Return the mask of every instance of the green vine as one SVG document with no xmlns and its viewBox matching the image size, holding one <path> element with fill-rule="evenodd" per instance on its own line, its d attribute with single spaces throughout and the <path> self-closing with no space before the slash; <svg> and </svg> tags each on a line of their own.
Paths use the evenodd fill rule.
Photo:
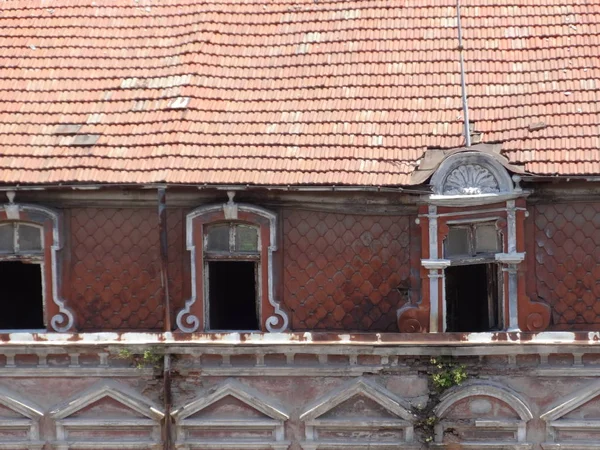
<svg viewBox="0 0 600 450">
<path fill-rule="evenodd" d="M 430 395 L 427 404 L 422 408 L 413 410 L 418 418 L 414 428 L 422 434 L 424 443 L 429 444 L 433 442 L 435 433 L 435 427 L 439 421 L 434 411 L 439 402 L 441 397 L 445 391 L 455 386 L 460 385 L 467 380 L 469 376 L 464 365 L 457 364 L 450 359 L 443 359 L 431 358 L 427 370 L 429 389 Z"/>
<path fill-rule="evenodd" d="M 444 361 L 433 358 L 430 361 L 434 368 L 431 376 L 431 380 L 435 388 L 440 394 L 450 388 L 461 384 L 468 379 L 468 375 L 464 365 L 458 365 L 450 361 Z"/>
<path fill-rule="evenodd" d="M 118 355 L 120 359 L 130 360 L 138 370 L 150 367 L 161 370 L 163 362 L 163 355 L 158 347 L 152 347 L 145 350 L 140 354 L 134 352 L 127 348 L 120 349 Z"/>
</svg>

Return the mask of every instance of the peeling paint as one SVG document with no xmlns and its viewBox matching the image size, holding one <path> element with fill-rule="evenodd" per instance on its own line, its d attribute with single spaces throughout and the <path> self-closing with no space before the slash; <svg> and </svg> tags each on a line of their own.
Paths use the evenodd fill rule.
<svg viewBox="0 0 600 450">
<path fill-rule="evenodd" d="M 151 345 L 160 344 L 205 345 L 209 344 L 222 345 L 246 344 L 253 345 L 292 345 L 296 346 L 317 345 L 337 345 L 342 344 L 356 346 L 362 345 L 411 347 L 447 345 L 465 347 L 482 344 L 497 346 L 513 346 L 547 344 L 568 345 L 572 344 L 583 345 L 597 344 L 600 339 L 600 332 L 543 332 L 537 333 L 515 332 L 455 333 L 410 334 L 406 333 L 341 333 L 319 332 L 287 333 L 264 333 L 260 332 L 246 333 L 231 332 L 227 333 L 189 333 L 167 332 L 163 333 L 143 332 L 52 333 L 48 332 L 15 332 L 13 333 L 0 333 L 0 346 L 31 345 L 75 346 L 88 345 Z"/>
</svg>

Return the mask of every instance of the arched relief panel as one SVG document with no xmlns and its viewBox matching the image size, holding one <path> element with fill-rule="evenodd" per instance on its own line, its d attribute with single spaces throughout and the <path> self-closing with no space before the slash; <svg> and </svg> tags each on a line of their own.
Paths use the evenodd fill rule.
<svg viewBox="0 0 600 450">
<path fill-rule="evenodd" d="M 259 289 L 258 301 L 260 308 L 260 331 L 277 332 L 286 330 L 288 326 L 288 316 L 282 309 L 279 302 L 275 299 L 273 254 L 277 249 L 277 217 L 275 213 L 253 205 L 233 203 L 233 193 L 230 193 L 230 201 L 225 204 L 204 206 L 196 209 L 187 215 L 186 224 L 186 241 L 191 260 L 191 298 L 185 301 L 185 306 L 177 315 L 176 323 L 179 329 L 185 333 L 207 330 L 207 298 L 205 286 L 206 279 L 204 272 L 205 263 L 204 258 L 204 242 L 205 228 L 210 225 L 222 223 L 234 223 L 254 225 L 259 229 L 260 240 Z"/>
<path fill-rule="evenodd" d="M 548 326 L 550 319 L 549 307 L 541 303 L 533 302 L 527 297 L 524 273 L 526 268 L 520 264 L 525 259 L 524 221 L 527 213 L 525 199 L 527 193 L 520 188 L 520 177 L 510 175 L 506 168 L 498 161 L 499 156 L 494 157 L 489 154 L 470 151 L 452 153 L 441 163 L 431 178 L 432 194 L 425 199 L 427 204 L 420 207 L 418 222 L 422 232 L 422 247 L 421 274 L 423 298 L 419 305 L 398 311 L 398 324 L 401 331 L 408 332 L 428 331 L 433 332 L 456 331 L 460 332 L 495 331 L 540 331 Z M 446 297 L 449 283 L 454 283 L 459 273 L 458 266 L 477 265 L 478 276 L 488 284 L 487 294 L 477 301 L 488 302 L 487 311 L 478 323 L 469 326 L 457 325 L 453 317 L 462 316 L 453 309 L 459 308 L 454 298 Z M 445 245 L 452 230 L 455 236 L 460 235 L 469 251 L 464 253 L 451 253 Z M 480 229 L 482 233 L 494 233 L 499 244 L 491 249 L 477 250 Z M 451 271 L 453 275 L 452 281 L 448 281 L 447 274 Z M 455 292 L 456 284 L 450 284 L 451 293 Z"/>
<path fill-rule="evenodd" d="M 453 445 L 460 444 L 461 449 L 481 450 L 481 448 L 518 450 L 531 449 L 533 444 L 526 442 L 526 430 L 527 422 L 533 418 L 532 412 L 526 401 L 515 391 L 505 386 L 490 382 L 472 382 L 452 389 L 443 396 L 434 411 L 439 421 L 435 427 L 435 438 L 431 448 L 446 449 L 452 449 Z"/>
<path fill-rule="evenodd" d="M 48 208 L 36 205 L 22 204 L 11 202 L 0 206 L 0 224 L 10 222 L 29 224 L 41 227 L 43 231 L 42 269 L 42 282 L 45 322 L 47 329 L 59 332 L 73 331 L 74 321 L 73 314 L 60 294 L 60 271 L 58 253 L 62 248 L 61 231 L 61 221 L 59 213 Z"/>
<path fill-rule="evenodd" d="M 495 196 L 513 193 L 513 184 L 510 176 L 504 167 L 493 158 L 487 154 L 475 152 L 461 152 L 446 158 L 440 165 L 432 177 L 431 183 L 434 194 L 442 196 L 464 196 L 468 197 L 483 196 Z"/>
</svg>

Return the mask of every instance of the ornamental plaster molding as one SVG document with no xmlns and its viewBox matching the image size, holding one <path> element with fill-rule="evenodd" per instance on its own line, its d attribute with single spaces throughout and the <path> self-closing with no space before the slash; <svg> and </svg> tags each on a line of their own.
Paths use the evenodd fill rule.
<svg viewBox="0 0 600 450">
<path fill-rule="evenodd" d="M 268 270 L 268 302 L 274 309 L 274 314 L 266 319 L 265 326 L 268 332 L 282 332 L 288 328 L 289 320 L 287 313 L 281 307 L 280 302 L 275 299 L 273 273 L 273 254 L 277 249 L 277 218 L 276 214 L 266 209 L 257 206 L 245 204 L 237 204 L 233 202 L 233 195 L 228 193 L 229 201 L 224 204 L 203 206 L 195 209 L 186 216 L 186 248 L 190 252 L 191 264 L 191 297 L 185 301 L 184 308 L 176 315 L 176 323 L 180 330 L 187 333 L 197 332 L 201 324 L 199 318 L 190 311 L 198 298 L 198 293 L 196 287 L 197 276 L 196 259 L 196 248 L 193 237 L 193 223 L 196 218 L 212 213 L 223 211 L 226 220 L 236 220 L 240 211 L 251 213 L 267 219 L 269 221 L 270 239 L 267 258 Z M 202 247 L 199 251 L 203 251 Z"/>
<path fill-rule="evenodd" d="M 376 433 L 382 430 L 397 430 L 402 431 L 403 441 L 396 443 L 393 448 L 398 448 L 399 443 L 404 449 L 420 448 L 418 444 L 413 444 L 414 438 L 414 424 L 416 417 L 411 413 L 409 404 L 378 384 L 366 378 L 361 377 L 343 384 L 304 408 L 300 414 L 300 418 L 305 424 L 305 439 L 301 444 L 304 450 L 313 450 L 323 448 L 341 448 L 358 449 L 391 448 L 389 442 L 377 441 Z M 335 419 L 329 419 L 323 416 L 340 405 L 357 396 L 362 396 L 371 400 L 380 406 L 390 414 L 391 418 L 371 418 L 365 410 L 365 417 L 358 417 L 352 416 L 345 419 L 342 414 L 336 415 Z M 349 437 L 345 439 L 342 434 L 356 431 L 361 430 L 372 436 L 366 441 Z M 320 431 L 338 432 L 338 437 L 334 439 L 319 436 Z"/>
<path fill-rule="evenodd" d="M 500 192 L 500 188 L 496 179 L 486 167 L 478 164 L 466 164 L 455 168 L 450 172 L 445 181 L 442 194 L 447 195 L 471 195 L 494 194 Z"/>
<path fill-rule="evenodd" d="M 474 417 L 471 426 L 484 432 L 488 430 L 507 431 L 516 433 L 516 442 L 512 443 L 503 441 L 485 441 L 485 448 L 501 448 L 512 449 L 531 448 L 531 444 L 526 442 L 526 423 L 533 418 L 532 412 L 526 401 L 518 393 L 506 386 L 497 383 L 486 381 L 479 381 L 464 384 L 451 389 L 442 397 L 440 402 L 434 410 L 435 415 L 442 420 L 435 427 L 435 440 L 437 448 L 445 448 L 443 442 L 445 430 L 456 426 L 448 416 L 453 406 L 465 399 L 473 397 L 488 397 L 496 399 L 506 404 L 519 416 L 519 421 L 512 418 L 481 419 Z M 468 442 L 461 442 L 461 448 L 478 449 L 484 447 L 481 442 Z"/>
<path fill-rule="evenodd" d="M 597 397 L 600 396 L 600 380 L 572 393 L 568 396 L 560 400 L 549 407 L 541 414 L 540 418 L 545 421 L 549 422 L 557 420 Z"/>
<path fill-rule="evenodd" d="M 63 419 L 68 417 L 98 401 L 104 398 L 110 398 L 140 414 L 154 420 L 161 420 L 164 416 L 164 414 L 157 405 L 131 388 L 121 383 L 110 380 L 105 380 L 97 383 L 91 386 L 87 389 L 77 394 L 70 399 L 52 408 L 49 414 L 55 419 Z"/>
<path fill-rule="evenodd" d="M 284 407 L 274 400 L 256 390 L 233 379 L 229 379 L 218 385 L 209 389 L 191 401 L 176 408 L 172 414 L 176 424 L 177 439 L 176 446 L 182 449 L 260 449 L 269 448 L 279 450 L 286 450 L 291 443 L 285 440 L 284 423 L 291 417 Z M 240 415 L 228 418 L 205 416 L 196 419 L 193 416 L 215 404 L 227 397 L 233 397 L 252 409 L 260 413 L 263 417 L 248 416 Z M 233 430 L 238 430 L 237 438 L 200 439 L 189 435 L 189 431 L 194 430 L 212 431 L 217 430 Z M 263 432 L 267 430 L 272 431 L 271 437 L 256 438 L 252 433 Z M 248 437 L 239 437 L 239 431 L 248 433 Z"/>
<path fill-rule="evenodd" d="M 0 205 L 0 210 L 5 211 L 6 215 L 9 220 L 15 220 L 32 221 L 36 223 L 41 223 L 49 219 L 52 223 L 53 242 L 51 248 L 51 258 L 50 263 L 51 267 L 52 287 L 52 300 L 58 308 L 58 313 L 53 316 L 50 320 L 50 324 L 53 330 L 57 332 L 66 332 L 72 329 L 74 322 L 74 317 L 72 312 L 66 305 L 66 300 L 60 297 L 59 293 L 58 258 L 56 253 L 62 249 L 61 232 L 61 222 L 59 213 L 48 208 L 36 205 L 24 204 L 18 204 L 12 202 L 8 204 Z M 45 280 L 45 271 L 42 270 L 42 280 Z M 25 218 L 20 213 L 26 213 Z"/>
<path fill-rule="evenodd" d="M 42 408 L 8 389 L 0 386 L 0 404 L 24 417 L 20 418 L 0 418 L 0 432 L 3 438 L 0 444 L 0 448 L 39 450 L 44 446 L 44 442 L 40 440 L 39 421 L 44 415 Z M 27 430 L 27 437 L 22 437 L 23 429 Z M 14 439 L 10 436 L 12 431 L 17 433 Z"/>
<path fill-rule="evenodd" d="M 587 386 L 572 393 L 566 397 L 561 399 L 549 407 L 541 414 L 540 418 L 546 422 L 546 436 L 547 442 L 541 445 L 546 450 L 562 449 L 577 450 L 589 450 L 598 448 L 598 444 L 597 440 L 590 440 L 590 436 L 596 435 L 600 430 L 600 419 L 596 418 L 575 419 L 565 419 L 564 417 L 591 401 L 600 396 L 600 382 L 596 382 Z M 570 436 L 569 441 L 562 441 L 560 438 L 561 431 L 567 432 Z M 583 433 L 581 441 L 572 435 L 577 432 Z"/>
<path fill-rule="evenodd" d="M 431 203 L 447 204 L 451 206 L 464 206 L 470 204 L 482 204 L 501 201 L 517 196 L 522 195 L 522 191 L 518 185 L 520 178 L 516 176 L 517 187 L 515 187 L 506 168 L 490 155 L 482 152 L 467 151 L 452 154 L 443 161 L 433 175 L 430 183 L 434 192 L 429 199 Z"/>
<path fill-rule="evenodd" d="M 52 408 L 49 415 L 55 420 L 57 440 L 53 443 L 56 450 L 67 450 L 73 448 L 104 449 L 108 447 L 126 449 L 140 448 L 157 449 L 162 448 L 160 435 L 161 427 L 161 421 L 165 416 L 160 407 L 131 388 L 115 381 L 109 380 L 98 382 L 87 389 L 77 394 L 70 399 Z M 120 417 L 99 418 L 95 417 L 70 417 L 95 403 L 108 397 L 145 418 L 132 417 L 128 415 Z M 109 435 L 110 430 L 123 430 L 124 429 L 148 434 L 146 438 L 136 437 L 135 442 L 131 439 L 121 439 Z M 70 438 L 69 433 L 76 430 L 79 436 Z M 89 437 L 81 438 L 81 433 L 89 431 Z"/>
<path fill-rule="evenodd" d="M 532 412 L 526 401 L 515 391 L 508 387 L 500 384 L 486 381 L 466 383 L 449 390 L 442 398 L 440 402 L 436 407 L 434 411 L 439 418 L 445 418 L 451 407 L 460 401 L 468 397 L 481 396 L 491 397 L 499 400 L 505 403 L 509 406 L 519 415 L 520 419 L 526 422 L 533 418 Z"/>
</svg>

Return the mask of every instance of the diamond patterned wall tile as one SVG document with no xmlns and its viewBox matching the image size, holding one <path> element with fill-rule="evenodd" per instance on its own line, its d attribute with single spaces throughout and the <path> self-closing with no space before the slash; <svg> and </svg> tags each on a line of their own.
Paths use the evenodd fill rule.
<svg viewBox="0 0 600 450">
<path fill-rule="evenodd" d="M 70 303 L 76 312 L 79 326 L 82 330 L 117 329 L 157 329 L 163 326 L 163 292 L 160 279 L 160 263 L 158 221 L 156 209 L 83 208 L 71 210 L 71 264 Z M 174 289 L 174 294 L 181 296 L 180 292 Z"/>
<path fill-rule="evenodd" d="M 174 318 L 177 312 L 184 306 L 184 302 L 190 295 L 189 260 L 190 256 L 185 247 L 185 212 L 181 209 L 168 209 L 167 216 L 168 244 L 168 261 L 169 291 L 171 302 L 172 325 L 174 322 Z"/>
<path fill-rule="evenodd" d="M 371 331 L 397 331 L 396 310 L 407 300 L 410 287 L 415 285 L 410 279 L 410 227 L 414 220 L 407 216 L 366 216 L 295 210 L 286 210 L 283 215 L 284 241 L 284 303 L 291 313 L 293 330 L 313 330 L 317 329 Z"/>
<path fill-rule="evenodd" d="M 558 330 L 579 330 L 592 329 L 591 325 L 600 324 L 600 286 L 597 282 L 600 278 L 600 203 L 580 203 L 536 205 L 532 210 L 530 220 L 533 220 L 535 233 L 535 257 L 536 295 L 550 304 L 553 311 L 553 323 L 551 327 Z"/>
</svg>

